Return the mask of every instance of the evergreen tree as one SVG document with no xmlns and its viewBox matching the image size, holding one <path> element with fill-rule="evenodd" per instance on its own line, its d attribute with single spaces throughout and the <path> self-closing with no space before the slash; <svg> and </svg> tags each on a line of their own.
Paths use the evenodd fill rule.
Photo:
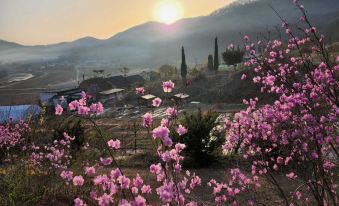
<svg viewBox="0 0 339 206">
<path fill-rule="evenodd" d="M 228 65 L 232 65 L 234 66 L 234 70 L 236 69 L 236 65 L 242 62 L 245 54 L 245 52 L 238 47 L 237 49 L 231 48 L 233 49 L 226 49 L 226 50 L 222 55 L 224 62 Z"/>
<path fill-rule="evenodd" d="M 185 55 L 184 47 L 182 47 L 182 56 L 181 71 L 181 76 L 184 83 L 186 83 L 187 69 L 187 67 Z"/>
<path fill-rule="evenodd" d="M 219 65 L 219 59 L 218 44 L 218 39 L 216 36 L 215 41 L 215 45 L 214 60 L 214 70 L 217 71 L 218 71 Z"/>
<path fill-rule="evenodd" d="M 214 69 L 213 56 L 210 54 L 208 57 L 208 69 L 209 71 L 213 71 Z"/>
</svg>

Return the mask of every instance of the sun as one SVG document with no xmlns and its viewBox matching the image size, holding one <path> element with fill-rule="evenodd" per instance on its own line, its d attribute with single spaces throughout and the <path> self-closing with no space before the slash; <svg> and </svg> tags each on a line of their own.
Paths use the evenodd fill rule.
<svg viewBox="0 0 339 206">
<path fill-rule="evenodd" d="M 155 11 L 155 15 L 157 20 L 164 23 L 168 24 L 172 24 L 173 23 L 177 20 L 182 17 L 182 8 L 180 4 L 178 2 L 174 1 L 162 1 L 156 6 Z"/>
</svg>

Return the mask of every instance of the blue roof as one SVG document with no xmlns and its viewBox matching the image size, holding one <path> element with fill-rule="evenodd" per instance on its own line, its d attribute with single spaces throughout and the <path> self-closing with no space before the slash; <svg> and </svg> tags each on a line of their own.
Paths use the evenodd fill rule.
<svg viewBox="0 0 339 206">
<path fill-rule="evenodd" d="M 8 122 L 11 117 L 12 119 L 12 120 L 16 122 L 21 120 L 25 120 L 29 117 L 33 116 L 34 117 L 38 116 L 41 112 L 41 108 L 37 105 L 16 105 L 14 106 L 0 106 L 0 123 Z"/>
</svg>

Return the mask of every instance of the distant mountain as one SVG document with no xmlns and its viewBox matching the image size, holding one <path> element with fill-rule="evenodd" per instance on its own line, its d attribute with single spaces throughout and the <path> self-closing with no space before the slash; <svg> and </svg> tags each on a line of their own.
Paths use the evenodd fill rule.
<svg viewBox="0 0 339 206">
<path fill-rule="evenodd" d="M 0 50 L 5 50 L 15 48 L 23 47 L 22 45 L 15 43 L 2 40 L 0 40 Z"/>
<path fill-rule="evenodd" d="M 180 49 L 182 45 L 185 46 L 187 59 L 192 66 L 196 61 L 203 62 L 209 54 L 213 52 L 213 38 L 218 35 L 220 41 L 219 45 L 221 50 L 225 49 L 227 44 L 240 41 L 243 34 L 248 34 L 255 38 L 259 37 L 264 34 L 269 30 L 275 31 L 274 26 L 281 24 L 279 19 L 269 6 L 270 5 L 275 8 L 282 16 L 292 23 L 298 21 L 300 14 L 290 0 L 240 0 L 215 11 L 209 15 L 179 20 L 171 26 L 156 22 L 149 22 L 129 29 L 117 34 L 110 38 L 105 40 L 100 40 L 90 37 L 86 37 L 75 41 L 45 46 L 32 46 L 28 47 L 14 44 L 2 47 L 0 41 L 0 61 L 4 62 L 27 61 L 40 61 L 53 59 L 62 62 L 67 62 L 73 64 L 86 64 L 86 62 L 91 62 L 97 64 L 112 64 L 118 66 L 123 65 L 129 67 L 148 67 L 155 68 L 163 64 L 175 64 L 179 65 L 180 59 Z M 339 41 L 338 29 L 332 27 L 338 26 L 339 18 L 339 0 L 306 0 L 303 1 L 312 22 L 331 39 Z"/>
</svg>

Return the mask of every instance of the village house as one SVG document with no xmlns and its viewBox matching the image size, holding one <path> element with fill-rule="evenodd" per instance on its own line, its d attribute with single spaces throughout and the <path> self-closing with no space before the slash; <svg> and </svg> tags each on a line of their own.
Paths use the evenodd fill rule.
<svg viewBox="0 0 339 206">
<path fill-rule="evenodd" d="M 79 99 L 81 98 L 81 94 L 82 90 L 80 88 L 76 88 L 74 89 L 69 89 L 65 90 L 53 91 L 44 92 L 40 93 L 40 102 L 42 106 L 49 107 L 54 107 L 58 104 L 62 104 L 61 105 L 66 107 L 68 103 L 74 100 Z M 63 96 L 64 100 L 62 103 L 61 100 Z"/>
<path fill-rule="evenodd" d="M 190 95 L 182 93 L 178 93 L 180 94 L 175 94 L 173 97 L 174 100 L 177 106 L 178 105 L 180 107 L 185 106 L 183 105 L 187 104 L 188 100 L 190 96 Z"/>
<path fill-rule="evenodd" d="M 113 103 L 113 104 L 117 102 L 118 101 L 122 100 L 125 96 L 125 89 L 115 88 L 113 89 L 107 90 L 100 92 L 98 97 L 99 101 L 105 104 Z"/>
<path fill-rule="evenodd" d="M 138 101 L 139 105 L 148 106 L 152 106 L 152 100 L 156 98 L 157 97 L 151 94 L 149 94 L 139 97 Z"/>
</svg>

